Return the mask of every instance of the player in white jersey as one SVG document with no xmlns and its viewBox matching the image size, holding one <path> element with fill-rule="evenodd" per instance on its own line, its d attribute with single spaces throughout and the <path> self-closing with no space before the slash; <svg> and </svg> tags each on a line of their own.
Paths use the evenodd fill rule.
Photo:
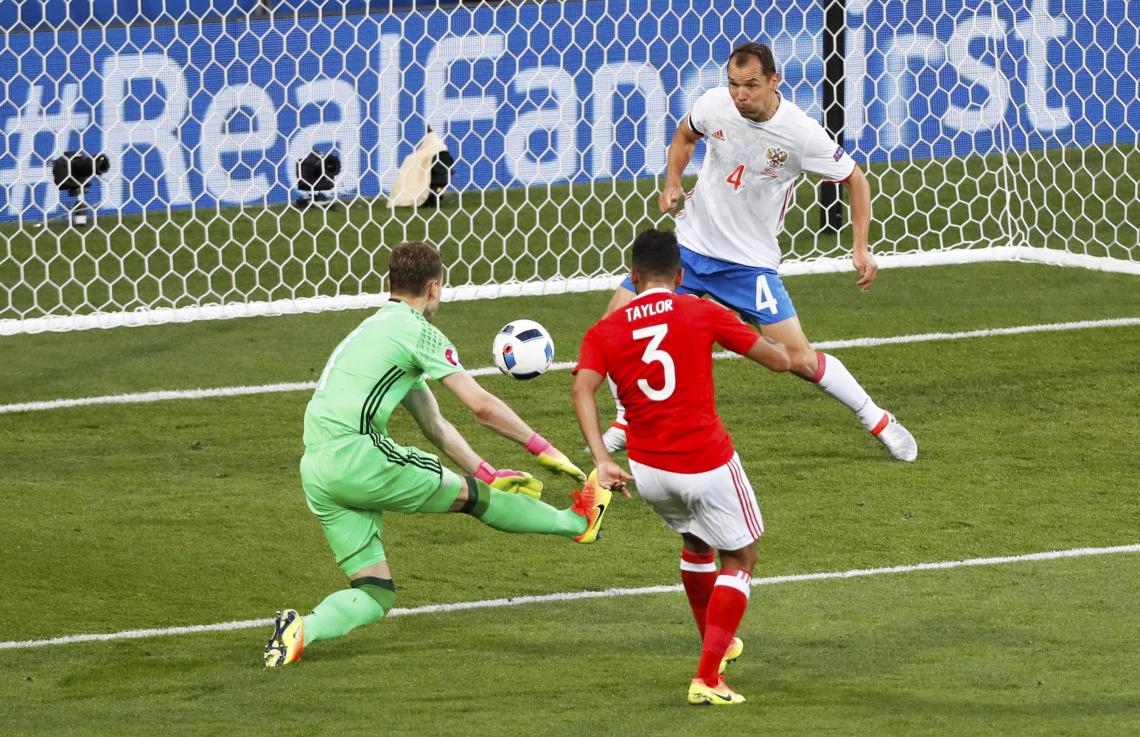
<svg viewBox="0 0 1140 737">
<path fill-rule="evenodd" d="M 838 358 L 812 349 L 777 271 L 781 255 L 777 239 L 800 174 L 811 173 L 844 185 L 849 191 L 853 244 L 853 264 L 859 275 L 857 286 L 866 293 L 876 277 L 877 265 L 867 246 L 871 211 L 869 183 L 860 168 L 817 122 L 777 91 L 781 78 L 770 49 L 763 44 L 747 43 L 733 50 L 727 66 L 728 86 L 705 91 L 678 126 L 669 149 L 666 182 L 658 200 L 661 213 L 671 213 L 682 199 L 685 207 L 676 217 L 676 229 L 681 248 L 684 280 L 677 293 L 710 295 L 739 313 L 766 336 L 786 346 L 795 374 L 812 382 L 855 412 L 862 423 L 898 460 L 913 461 L 917 456 L 917 442 L 892 414 L 879 408 Z M 681 179 L 699 140 L 706 140 L 706 155 L 694 189 L 685 195 Z M 604 437 L 611 452 L 625 446 L 623 411 L 619 403 L 617 418 Z M 634 298 L 635 289 L 628 278 L 612 297 L 606 315 L 623 306 Z"/>
</svg>

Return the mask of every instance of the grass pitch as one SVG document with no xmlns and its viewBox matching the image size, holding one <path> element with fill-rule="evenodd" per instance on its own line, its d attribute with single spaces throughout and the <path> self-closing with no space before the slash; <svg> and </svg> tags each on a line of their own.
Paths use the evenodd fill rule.
<svg viewBox="0 0 1140 737">
<path fill-rule="evenodd" d="M 1140 598 L 1140 557 L 1123 555 L 757 587 L 742 630 L 748 650 L 729 676 L 750 702 L 735 710 L 700 710 L 683 704 L 699 648 L 683 594 L 674 593 L 396 617 L 310 649 L 301 665 L 267 673 L 259 662 L 268 628 L 0 651 L 0 734 L 28 736 L 325 734 L 458 735 L 872 734 L 879 735 L 1130 735 L 1140 721 L 1140 661 L 1134 656 L 1135 604 Z M 835 350 L 879 402 L 897 413 L 919 438 L 921 459 L 913 465 L 893 463 L 846 410 L 807 384 L 736 360 L 716 363 L 720 408 L 759 494 L 766 524 L 757 577 L 1140 542 L 1138 327 L 1122 327 Z M 306 609 L 345 583 L 301 497 L 296 469 L 306 392 L 1 415 L 0 638 L 6 641 L 268 617 L 283 605 Z M 364 316 L 360 312 L 5 338 L 0 403 L 150 390 L 313 380 L 331 348 Z M 615 503 L 600 544 L 498 534 L 465 517 L 388 516 L 385 534 L 402 608 L 520 595 L 676 584 L 677 541 L 637 499 Z M 791 278 L 789 286 L 809 335 L 817 341 L 1140 316 L 1135 277 L 1027 265 L 993 264 L 883 272 L 871 295 L 859 295 L 848 274 Z M 560 360 L 569 360 L 608 294 L 444 304 L 439 320 L 470 368 L 488 364 L 491 335 L 510 318 L 538 318 L 554 335 Z M 553 372 L 533 382 L 480 379 L 558 445 L 585 464 L 569 398 L 569 372 Z M 520 449 L 478 428 L 443 390 L 442 409 L 492 462 L 543 473 L 550 502 L 563 499 L 567 484 L 537 469 Z M 421 442 L 410 418 L 398 412 L 391 431 L 404 442 Z"/>
</svg>

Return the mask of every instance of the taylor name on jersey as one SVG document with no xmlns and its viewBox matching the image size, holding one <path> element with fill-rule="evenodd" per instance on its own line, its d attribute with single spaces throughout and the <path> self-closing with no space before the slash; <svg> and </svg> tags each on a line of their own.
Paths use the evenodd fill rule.
<svg viewBox="0 0 1140 737">
<path fill-rule="evenodd" d="M 662 301 L 648 304 L 632 304 L 624 309 L 628 321 L 632 322 L 642 318 L 673 311 L 673 301 Z"/>
</svg>

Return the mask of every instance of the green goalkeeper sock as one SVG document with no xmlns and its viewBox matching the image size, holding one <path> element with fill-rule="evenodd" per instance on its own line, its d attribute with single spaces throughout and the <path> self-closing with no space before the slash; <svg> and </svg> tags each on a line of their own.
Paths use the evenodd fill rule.
<svg viewBox="0 0 1140 737">
<path fill-rule="evenodd" d="M 513 533 L 543 533 L 572 538 L 584 532 L 587 524 L 585 517 L 569 509 L 559 510 L 543 502 L 522 494 L 511 494 L 494 489 L 480 481 L 476 481 L 478 498 L 469 513 L 490 527 L 501 531 Z"/>
<path fill-rule="evenodd" d="M 357 627 L 374 622 L 381 618 L 391 609 L 395 599 L 394 588 L 367 585 L 333 592 L 314 608 L 311 614 L 303 617 L 304 639 L 306 645 L 313 642 L 341 637 Z M 363 579 L 367 581 L 386 581 L 388 587 L 392 582 L 383 579 Z M 382 603 L 381 599 L 388 599 L 387 607 Z"/>
</svg>

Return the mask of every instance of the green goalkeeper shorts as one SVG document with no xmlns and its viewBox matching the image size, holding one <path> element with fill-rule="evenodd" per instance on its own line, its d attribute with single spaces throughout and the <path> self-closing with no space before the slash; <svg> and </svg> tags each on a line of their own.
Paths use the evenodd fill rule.
<svg viewBox="0 0 1140 737">
<path fill-rule="evenodd" d="M 306 450 L 300 462 L 300 473 L 308 507 L 319 518 L 326 538 L 341 569 L 350 576 L 363 568 L 387 560 L 382 543 L 383 512 L 417 513 L 446 512 L 458 497 L 462 483 L 460 477 L 441 466 L 437 457 L 412 447 L 402 447 L 382 435 L 357 435 L 334 440 Z"/>
</svg>

